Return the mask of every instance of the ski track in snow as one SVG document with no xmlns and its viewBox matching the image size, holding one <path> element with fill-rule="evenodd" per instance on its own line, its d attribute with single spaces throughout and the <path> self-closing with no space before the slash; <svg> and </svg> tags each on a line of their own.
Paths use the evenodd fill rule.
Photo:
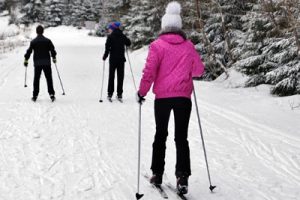
<svg viewBox="0 0 300 200">
<path fill-rule="evenodd" d="M 269 167 L 276 172 L 287 178 L 292 178 L 295 184 L 300 183 L 300 177 L 296 176 L 300 169 L 300 162 L 293 152 L 300 152 L 300 146 L 297 145 L 300 143 L 299 139 L 295 138 L 291 138 L 287 136 L 283 133 L 259 123 L 251 121 L 240 115 L 236 113 L 230 111 L 207 103 L 203 103 L 203 107 L 217 115 L 218 115 L 236 125 L 235 127 L 244 126 L 243 128 L 239 127 L 240 130 L 236 131 L 237 134 L 233 142 L 241 144 L 247 149 L 248 153 L 252 153 L 264 163 L 266 167 Z M 288 152 L 280 152 L 281 149 L 283 149 Z"/>
<path fill-rule="evenodd" d="M 101 143 L 100 138 L 89 129 L 85 119 L 81 115 L 82 111 L 79 111 L 77 106 L 67 106 L 64 108 L 55 108 L 54 104 L 49 107 L 34 105 L 36 108 L 32 116 L 38 116 L 33 119 L 25 118 L 22 116 L 14 118 L 1 126 L 4 131 L 1 136 L 2 157 L 7 170 L 7 177 L 3 180 L 12 183 L 16 189 L 16 193 L 11 193 L 10 199 L 15 199 L 19 196 L 18 192 L 28 191 L 34 199 L 64 199 L 64 195 L 75 198 L 82 195 L 88 197 L 84 193 L 92 190 L 96 190 L 104 196 L 108 193 L 117 182 L 114 176 L 113 164 L 109 164 L 105 162 L 105 155 L 101 150 Z M 62 120 L 65 117 L 75 120 L 77 124 L 69 124 Z M 11 151 L 11 155 L 4 155 L 5 149 L 9 149 L 10 144 L 14 146 Z M 33 105 L 22 105 L 24 112 Z M 26 126 L 21 128 L 17 126 L 24 122 L 27 122 Z M 95 182 L 103 184 L 96 187 Z M 22 113 L 22 109 L 18 108 L 18 112 Z M 51 133 L 46 131 L 51 129 Z M 111 173 L 106 174 L 107 170 Z M 14 157 L 18 158 L 16 162 Z M 51 126 L 55 123 L 55 127 Z"/>
<path fill-rule="evenodd" d="M 0 62 L 0 110 L 0 200 L 24 199 L 29 200 L 46 200 L 50 199 L 61 200 L 102 199 L 106 200 L 135 199 L 137 158 L 138 105 L 135 101 L 135 93 L 128 64 L 125 65 L 124 104 L 114 99 L 112 104 L 106 100 L 106 86 L 108 71 L 106 65 L 105 84 L 103 91 L 103 103 L 99 103 L 102 68 L 101 58 L 104 40 L 85 36 L 87 32 L 59 29 L 46 29 L 57 48 L 58 54 L 58 65 L 66 91 L 66 96 L 60 96 L 61 90 L 54 66 L 53 73 L 57 102 L 51 103 L 46 91 L 44 78 L 41 79 L 41 93 L 36 103 L 30 101 L 32 86 L 33 68 L 28 67 L 28 88 L 23 87 L 24 69 L 22 65 L 25 47 L 13 52 Z M 295 135 L 291 135 L 261 122 L 257 119 L 245 116 L 233 109 L 212 103 L 199 95 L 198 100 L 213 186 L 218 185 L 213 194 L 208 191 L 208 182 L 196 115 L 193 106 L 189 134 L 192 168 L 188 198 L 194 200 L 300 200 L 300 138 Z M 150 174 L 150 165 L 154 132 L 153 103 L 153 95 L 149 94 L 142 108 L 142 141 L 141 174 Z M 175 155 L 173 136 L 174 125 L 172 116 L 170 120 L 166 157 L 165 183 L 175 185 L 174 169 Z M 146 54 L 137 51 L 130 56 L 137 82 L 139 80 Z M 142 175 L 140 192 L 145 194 L 144 199 L 161 199 L 159 195 Z M 196 86 L 201 88 L 206 95 L 215 95 L 213 84 L 200 84 Z M 164 185 L 166 192 L 171 200 L 179 198 Z M 75 44 L 84 37 L 86 41 L 82 44 Z"/>
<path fill-rule="evenodd" d="M 222 162 L 213 164 L 218 164 L 225 163 L 221 166 L 226 168 L 223 170 L 230 174 L 235 176 L 239 181 L 243 180 L 248 184 L 243 187 L 246 188 L 257 188 L 256 195 L 244 199 L 298 199 L 299 192 L 296 196 L 286 193 L 279 197 L 281 190 L 288 190 L 289 192 L 295 190 L 299 187 L 300 179 L 299 173 L 300 169 L 300 165 L 299 154 L 300 150 L 299 141 L 296 137 L 290 137 L 283 133 L 277 130 L 259 123 L 256 121 L 252 121 L 237 113 L 209 103 L 202 101 L 200 109 L 206 114 L 209 113 L 207 117 L 202 119 L 204 123 L 205 130 L 215 137 L 218 136 L 232 144 L 231 146 L 239 146 L 239 148 L 234 148 L 236 151 L 243 152 L 236 157 L 235 153 L 233 154 L 223 153 L 225 147 L 217 149 L 208 154 L 216 155 L 216 152 L 224 155 L 220 156 Z M 240 155 L 251 159 L 249 163 L 248 167 L 254 168 L 250 173 L 241 167 L 241 163 L 246 162 L 240 159 Z M 274 177 L 272 176 L 280 177 L 283 182 L 274 182 L 273 185 L 268 185 L 269 179 Z M 222 124 L 226 124 L 226 127 L 216 126 L 218 120 L 216 121 L 217 117 L 222 120 Z M 276 193 L 267 194 L 263 190 L 270 190 Z M 211 116 L 215 116 L 213 121 L 208 120 Z M 253 156 L 256 158 L 253 162 Z M 261 196 L 258 198 L 257 195 Z"/>
</svg>

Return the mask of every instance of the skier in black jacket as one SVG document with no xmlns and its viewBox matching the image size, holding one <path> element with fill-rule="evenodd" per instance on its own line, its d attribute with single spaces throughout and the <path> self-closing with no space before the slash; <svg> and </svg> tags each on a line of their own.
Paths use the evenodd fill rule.
<svg viewBox="0 0 300 200">
<path fill-rule="evenodd" d="M 40 24 L 36 29 L 37 37 L 31 41 L 30 46 L 24 56 L 25 57 L 24 66 L 27 67 L 28 65 L 28 61 L 33 50 L 34 52 L 33 58 L 34 62 L 34 80 L 33 85 L 34 87 L 32 101 L 36 101 L 37 98 L 39 93 L 39 85 L 41 73 L 43 71 L 46 78 L 48 88 L 48 92 L 52 101 L 56 100 L 55 99 L 55 92 L 53 87 L 53 83 L 51 66 L 50 53 L 52 58 L 53 62 L 56 63 L 56 54 L 55 48 L 51 40 L 43 36 L 44 29 Z"/>
<path fill-rule="evenodd" d="M 111 102 L 111 100 L 114 90 L 114 79 L 116 69 L 117 71 L 117 96 L 118 100 L 122 101 L 123 86 L 124 76 L 124 65 L 126 61 L 125 56 L 125 45 L 130 46 L 131 45 L 131 41 L 126 37 L 120 29 L 121 22 L 114 22 L 109 24 L 108 31 L 109 29 L 110 34 L 107 38 L 105 46 L 105 52 L 103 56 L 103 60 L 105 61 L 108 56 L 109 55 L 110 55 L 109 62 L 110 67 L 109 68 L 108 94 L 108 98 Z"/>
</svg>

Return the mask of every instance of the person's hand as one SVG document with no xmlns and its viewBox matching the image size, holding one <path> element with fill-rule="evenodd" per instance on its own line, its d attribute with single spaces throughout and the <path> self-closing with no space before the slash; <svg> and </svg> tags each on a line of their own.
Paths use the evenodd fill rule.
<svg viewBox="0 0 300 200">
<path fill-rule="evenodd" d="M 102 60 L 105 61 L 106 59 L 105 55 L 104 57 L 103 55 Z"/>
<path fill-rule="evenodd" d="M 24 66 L 27 67 L 28 65 L 28 60 L 24 60 Z"/>
<path fill-rule="evenodd" d="M 52 62 L 56 64 L 57 62 L 56 58 L 51 59 L 54 61 Z"/>
<path fill-rule="evenodd" d="M 142 104 L 145 100 L 144 96 L 142 96 L 138 93 L 140 92 L 137 92 L 136 99 L 139 104 Z"/>
</svg>

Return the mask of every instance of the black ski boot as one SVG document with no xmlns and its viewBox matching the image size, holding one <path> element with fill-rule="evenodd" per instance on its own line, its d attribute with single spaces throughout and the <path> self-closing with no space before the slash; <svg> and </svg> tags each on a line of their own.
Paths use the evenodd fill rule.
<svg viewBox="0 0 300 200">
<path fill-rule="evenodd" d="M 34 96 L 30 99 L 34 102 L 36 102 L 37 98 L 37 96 Z"/>
<path fill-rule="evenodd" d="M 50 95 L 50 98 L 53 103 L 56 99 L 54 95 L 52 95 L 54 94 Z"/>
<path fill-rule="evenodd" d="M 177 189 L 179 194 L 187 194 L 188 192 L 188 179 L 189 177 L 187 173 L 183 173 L 178 176 L 177 177 Z"/>
<path fill-rule="evenodd" d="M 123 103 L 122 96 L 118 95 L 117 98 L 117 100 L 121 102 L 122 103 Z"/>
<path fill-rule="evenodd" d="M 111 102 L 112 102 L 112 96 L 108 95 L 110 96 L 107 96 L 108 101 Z"/>
<path fill-rule="evenodd" d="M 153 174 L 153 175 L 150 179 L 150 183 L 156 186 L 160 186 L 162 183 L 162 175 L 158 174 Z"/>
</svg>

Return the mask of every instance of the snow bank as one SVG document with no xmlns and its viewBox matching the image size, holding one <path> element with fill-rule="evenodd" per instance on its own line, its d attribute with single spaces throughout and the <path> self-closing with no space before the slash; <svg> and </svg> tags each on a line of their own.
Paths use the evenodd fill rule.
<svg viewBox="0 0 300 200">
<path fill-rule="evenodd" d="M 213 82 L 222 84 L 224 87 L 231 88 L 243 87 L 245 86 L 245 82 L 247 81 L 249 77 L 246 75 L 239 72 L 233 68 L 231 68 L 227 71 L 227 75 L 226 73 L 224 73 L 217 78 L 217 79 Z"/>
<path fill-rule="evenodd" d="M 7 16 L 4 16 L 0 17 L 0 54 L 3 53 L 10 51 L 16 48 L 16 47 L 25 45 L 28 40 L 28 33 L 30 29 L 26 29 L 25 27 L 20 27 L 13 24 L 9 25 L 8 23 L 9 21 L 9 17 Z"/>
</svg>

